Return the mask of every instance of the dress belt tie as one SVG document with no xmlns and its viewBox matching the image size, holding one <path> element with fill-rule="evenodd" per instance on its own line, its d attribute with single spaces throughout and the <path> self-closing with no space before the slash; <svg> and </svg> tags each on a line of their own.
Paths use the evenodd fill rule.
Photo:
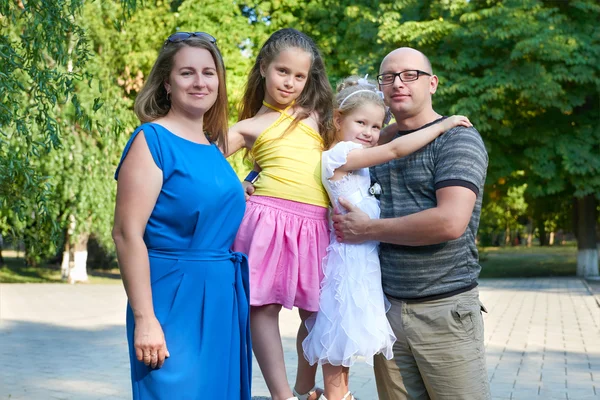
<svg viewBox="0 0 600 400">
<path fill-rule="evenodd" d="M 251 387 L 252 377 L 252 350 L 249 317 L 249 268 L 247 256 L 245 254 L 228 250 L 202 249 L 153 248 L 148 250 L 149 257 L 193 261 L 222 261 L 231 260 L 234 266 L 235 272 L 235 284 L 234 284 L 238 310 L 241 344 L 241 388 Z M 246 393 L 242 393 L 241 400 L 251 400 Z"/>
</svg>

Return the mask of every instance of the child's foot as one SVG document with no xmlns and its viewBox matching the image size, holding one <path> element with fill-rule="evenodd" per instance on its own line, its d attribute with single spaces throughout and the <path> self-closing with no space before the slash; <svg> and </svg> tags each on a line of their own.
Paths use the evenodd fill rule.
<svg viewBox="0 0 600 400">
<path fill-rule="evenodd" d="M 296 396 L 298 400 L 318 400 L 323 393 L 323 390 L 315 386 L 306 393 L 304 394 L 299 394 L 294 387 L 293 392 L 294 396 Z"/>
<path fill-rule="evenodd" d="M 356 400 L 353 395 L 352 395 L 350 391 L 348 391 L 341 400 Z M 321 394 L 321 396 L 317 399 L 320 400 L 329 400 L 323 395 L 325 394 Z"/>
</svg>

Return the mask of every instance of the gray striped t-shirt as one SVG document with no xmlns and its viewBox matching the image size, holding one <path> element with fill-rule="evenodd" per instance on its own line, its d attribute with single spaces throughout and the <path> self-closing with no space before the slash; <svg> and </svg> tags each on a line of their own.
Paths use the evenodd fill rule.
<svg viewBox="0 0 600 400">
<path fill-rule="evenodd" d="M 391 218 L 404 216 L 436 207 L 436 190 L 447 186 L 462 186 L 474 191 L 478 195 L 468 227 L 461 237 L 455 240 L 434 245 L 422 246 L 406 246 L 384 243 L 380 243 L 380 254 L 383 288 L 386 294 L 399 299 L 423 301 L 467 290 L 477 285 L 477 279 L 481 268 L 478 262 L 478 252 L 475 242 L 480 216 L 483 190 L 488 162 L 488 157 L 482 138 L 475 128 L 458 127 L 451 129 L 420 150 L 405 157 L 371 168 L 372 179 L 381 185 L 381 218 Z M 410 133 L 400 131 L 398 135 Z"/>
</svg>

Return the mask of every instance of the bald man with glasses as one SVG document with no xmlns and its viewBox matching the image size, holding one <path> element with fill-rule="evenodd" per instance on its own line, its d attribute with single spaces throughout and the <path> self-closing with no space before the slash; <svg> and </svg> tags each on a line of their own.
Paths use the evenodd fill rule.
<svg viewBox="0 0 600 400">
<path fill-rule="evenodd" d="M 394 346 L 394 359 L 388 360 L 381 356 L 376 357 L 375 370 L 379 399 L 386 400 L 418 399 L 478 400 L 491 398 L 486 368 L 482 311 L 487 311 L 479 299 L 477 280 L 481 269 L 475 242 L 480 215 L 483 190 L 488 162 L 487 152 L 481 137 L 474 128 L 454 127 L 414 154 L 371 168 L 372 177 L 381 187 L 381 220 L 372 220 L 349 202 L 339 201 L 350 211 L 345 215 L 338 214 L 333 217 L 336 234 L 341 242 L 356 243 L 371 240 L 379 241 L 383 289 L 392 306 L 387 316 L 398 339 Z M 378 82 L 396 122 L 382 134 L 380 143 L 439 122 L 444 118 L 432 108 L 432 95 L 437 91 L 438 81 L 426 56 L 413 48 L 399 48 L 388 54 L 381 64 Z"/>
</svg>

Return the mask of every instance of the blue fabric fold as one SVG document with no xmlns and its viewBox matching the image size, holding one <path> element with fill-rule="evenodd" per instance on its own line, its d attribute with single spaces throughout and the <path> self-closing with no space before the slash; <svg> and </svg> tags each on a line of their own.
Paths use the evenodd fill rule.
<svg viewBox="0 0 600 400">
<path fill-rule="evenodd" d="M 183 260 L 188 261 L 203 261 L 207 262 L 216 261 L 224 261 L 228 260 L 232 261 L 235 271 L 235 293 L 237 304 L 241 344 L 240 365 L 241 363 L 241 378 L 240 387 L 249 389 L 242 391 L 240 400 L 251 400 L 251 396 L 250 391 L 252 379 L 252 353 L 249 306 L 249 266 L 247 257 L 244 253 L 229 251 L 220 251 L 213 249 L 185 249 L 163 248 L 148 249 L 148 257 L 155 258 L 171 259 L 179 261 Z M 171 271 L 163 271 L 168 274 Z"/>
</svg>

